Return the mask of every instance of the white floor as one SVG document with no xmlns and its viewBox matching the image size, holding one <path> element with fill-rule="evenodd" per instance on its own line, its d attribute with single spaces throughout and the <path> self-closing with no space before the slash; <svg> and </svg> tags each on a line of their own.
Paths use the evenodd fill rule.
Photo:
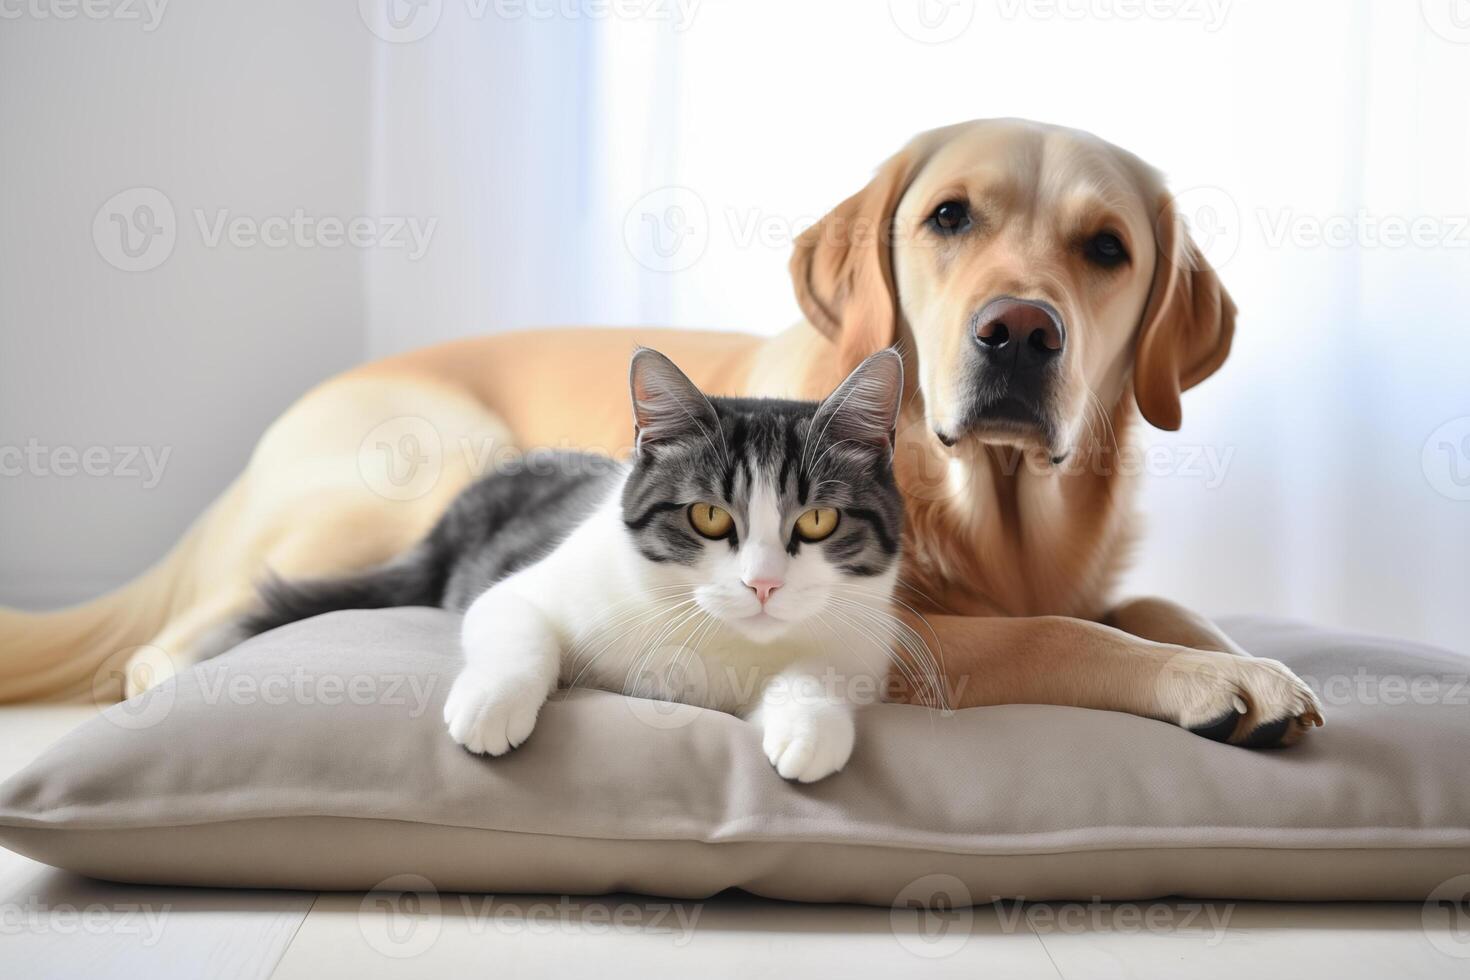
<svg viewBox="0 0 1470 980">
<path fill-rule="evenodd" d="M 920 971 L 933 976 L 1105 980 L 1109 978 L 1239 978 L 1269 967 L 1274 975 L 1349 978 L 1470 977 L 1470 928 L 1419 904 L 1097 903 L 989 906 L 920 921 L 916 913 L 859 907 L 793 905 L 735 896 L 682 904 L 633 895 L 599 897 L 315 894 L 129 887 L 81 879 L 0 850 L 0 975 L 17 977 L 294 978 L 492 975 L 498 977 L 568 976 L 643 977 L 680 973 L 706 980 L 800 975 L 901 976 Z M 0 708 L 0 779 L 20 768 L 51 741 L 90 715 L 91 708 Z"/>
</svg>

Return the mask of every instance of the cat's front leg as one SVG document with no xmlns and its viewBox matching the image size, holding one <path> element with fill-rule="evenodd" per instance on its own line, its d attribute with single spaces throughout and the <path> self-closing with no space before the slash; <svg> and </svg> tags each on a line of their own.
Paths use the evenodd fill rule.
<svg viewBox="0 0 1470 980">
<path fill-rule="evenodd" d="M 555 687 L 559 671 L 559 643 L 536 609 L 525 599 L 497 585 L 483 594 L 467 609 L 462 630 L 462 647 L 466 662 L 448 693 L 443 717 L 453 740 L 475 754 L 503 755 L 526 740 L 534 728 L 539 710 Z"/>
<path fill-rule="evenodd" d="M 759 705 L 749 717 L 763 730 L 763 750 L 781 777 L 803 783 L 815 782 L 841 770 L 850 757 L 855 741 L 854 707 L 834 690 L 831 681 L 809 671 L 791 670 L 775 676 L 764 688 Z"/>
</svg>

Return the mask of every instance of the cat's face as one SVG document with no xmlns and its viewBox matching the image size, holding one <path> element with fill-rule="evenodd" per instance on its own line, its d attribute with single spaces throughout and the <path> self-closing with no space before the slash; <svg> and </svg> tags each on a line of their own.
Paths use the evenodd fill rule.
<svg viewBox="0 0 1470 980">
<path fill-rule="evenodd" d="M 868 359 L 824 402 L 707 398 L 665 357 L 645 348 L 633 357 L 632 382 L 639 448 L 623 497 L 624 521 L 641 555 L 662 567 L 659 578 L 687 585 L 696 607 L 755 642 L 768 644 L 799 628 L 824 634 L 824 612 L 848 621 L 885 610 L 897 575 L 903 507 L 891 470 L 892 441 L 902 390 L 902 364 L 897 354 L 887 350 Z"/>
</svg>

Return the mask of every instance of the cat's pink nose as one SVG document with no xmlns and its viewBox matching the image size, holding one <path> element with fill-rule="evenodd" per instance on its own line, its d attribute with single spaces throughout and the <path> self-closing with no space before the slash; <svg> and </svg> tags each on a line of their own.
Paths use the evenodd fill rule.
<svg viewBox="0 0 1470 980">
<path fill-rule="evenodd" d="M 780 579 L 755 579 L 745 583 L 755 593 L 762 607 L 766 604 L 769 598 L 783 583 Z"/>
</svg>

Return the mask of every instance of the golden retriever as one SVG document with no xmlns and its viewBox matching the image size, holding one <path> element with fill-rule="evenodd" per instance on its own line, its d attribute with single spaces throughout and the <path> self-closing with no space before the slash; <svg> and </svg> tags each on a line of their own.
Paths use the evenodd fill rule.
<svg viewBox="0 0 1470 980">
<path fill-rule="evenodd" d="M 873 180 L 799 237 L 790 269 L 806 321 L 775 337 L 650 330 L 557 330 L 466 339 L 367 364 L 314 388 L 265 432 L 245 471 L 158 566 L 114 593 L 73 609 L 48 614 L 0 613 L 0 700 L 117 692 L 147 686 L 198 656 L 211 632 L 249 607 L 253 585 L 268 568 L 289 578 L 332 574 L 386 559 L 424 534 L 458 490 L 516 446 L 562 445 L 626 452 L 631 436 L 626 405 L 626 361 L 637 342 L 667 352 L 708 392 L 811 398 L 829 389 L 863 356 L 896 342 L 904 353 L 911 381 L 894 460 L 908 505 L 905 576 L 908 615 L 942 656 L 946 699 L 955 706 L 1039 702 L 1125 711 L 1166 721 L 1217 739 L 1256 747 L 1291 743 L 1323 720 L 1312 692 L 1280 663 L 1248 656 L 1205 619 L 1159 599 L 1112 604 L 1112 591 L 1132 537 L 1131 489 L 1119 457 L 1137 440 L 1137 415 L 1164 429 L 1180 426 L 1180 393 L 1212 374 L 1228 356 L 1235 306 L 1192 244 L 1157 173 L 1131 154 L 1082 132 L 1018 120 L 982 120 L 924 133 L 881 166 Z M 896 683 L 897 698 L 922 694 Z"/>
</svg>

